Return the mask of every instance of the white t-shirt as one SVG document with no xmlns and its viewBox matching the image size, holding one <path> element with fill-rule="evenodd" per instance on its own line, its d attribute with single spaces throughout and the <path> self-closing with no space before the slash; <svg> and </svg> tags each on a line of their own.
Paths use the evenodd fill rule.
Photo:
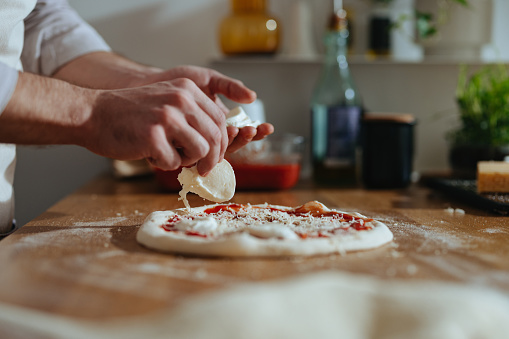
<svg viewBox="0 0 509 339">
<path fill-rule="evenodd" d="M 95 51 L 109 51 L 110 49 L 101 37 L 86 23 L 79 16 L 68 4 L 66 0 L 0 0 L 0 115 L 15 89 L 17 78 L 17 71 L 23 70 L 47 76 L 52 75 L 59 67 L 77 57 Z M 15 145 L 0 144 L 0 237 L 11 230 L 14 213 L 14 198 L 13 185 L 15 165 Z"/>
<path fill-rule="evenodd" d="M 22 70 L 22 65 L 20 59 L 23 47 L 24 35 L 24 19 L 35 8 L 36 0 L 0 0 L 0 61 L 6 65 L 17 70 Z M 13 190 L 12 185 L 13 185 L 15 165 L 15 145 L 5 144 L 0 144 L 0 233 L 5 233 L 11 230 L 14 213 Z"/>
</svg>

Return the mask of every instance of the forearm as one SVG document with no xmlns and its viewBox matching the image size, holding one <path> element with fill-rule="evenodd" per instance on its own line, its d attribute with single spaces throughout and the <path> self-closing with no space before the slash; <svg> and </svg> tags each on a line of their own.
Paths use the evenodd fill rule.
<svg viewBox="0 0 509 339">
<path fill-rule="evenodd" d="M 162 72 L 158 69 L 140 64 L 110 52 L 93 52 L 77 58 L 62 66 L 54 75 L 55 78 L 63 80 L 76 85 L 88 88 L 115 89 L 136 87 L 153 82 L 148 78 L 153 75 Z"/>
<path fill-rule="evenodd" d="M 85 122 L 89 119 L 93 108 L 96 92 L 74 86 L 65 82 L 28 73 L 20 73 L 15 91 L 5 109 L 0 116 L 0 143 L 33 144 L 39 145 L 50 144 L 71 144 L 84 145 L 87 134 Z"/>
</svg>

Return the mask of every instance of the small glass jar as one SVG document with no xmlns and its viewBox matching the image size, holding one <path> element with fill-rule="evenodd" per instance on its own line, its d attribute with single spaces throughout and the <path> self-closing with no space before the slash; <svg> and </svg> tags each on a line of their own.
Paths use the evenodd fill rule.
<svg viewBox="0 0 509 339">
<path fill-rule="evenodd" d="M 369 46 L 368 55 L 374 57 L 388 57 L 391 53 L 391 29 L 392 25 L 391 14 L 391 7 L 390 7 L 392 0 L 373 0 L 373 4 L 369 22 Z"/>
<path fill-rule="evenodd" d="M 280 41 L 280 31 L 277 19 L 267 13 L 266 8 L 266 0 L 231 0 L 231 5 L 232 13 L 227 17 L 223 19 L 219 27 L 220 43 L 222 52 L 226 55 L 259 54 L 274 54 L 278 49 Z"/>
</svg>

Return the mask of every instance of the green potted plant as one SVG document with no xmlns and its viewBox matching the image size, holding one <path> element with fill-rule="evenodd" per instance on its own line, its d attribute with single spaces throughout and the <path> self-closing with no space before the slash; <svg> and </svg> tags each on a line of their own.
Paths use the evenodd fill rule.
<svg viewBox="0 0 509 339">
<path fill-rule="evenodd" d="M 441 5 L 437 2 L 439 10 L 436 14 L 428 11 L 424 11 L 416 7 L 415 14 L 416 28 L 417 38 L 422 40 L 434 37 L 438 33 L 439 27 L 445 20 L 447 16 L 447 11 L 445 6 L 445 2 L 442 2 Z M 468 0 L 450 0 L 452 3 L 456 3 L 462 6 L 468 7 Z"/>
<path fill-rule="evenodd" d="M 483 160 L 502 160 L 509 155 L 509 68 L 504 65 L 486 65 L 470 75 L 466 66 L 461 67 L 456 96 L 459 110 L 460 126 L 449 133 L 448 138 L 451 143 L 450 162 L 455 176 L 467 178 L 475 178 L 477 162 Z"/>
<path fill-rule="evenodd" d="M 491 30 L 493 6 L 492 0 L 415 0 L 415 14 L 416 42 L 423 47 L 425 55 L 431 56 L 471 58 L 479 58 L 480 56 L 482 47 L 491 41 Z"/>
</svg>

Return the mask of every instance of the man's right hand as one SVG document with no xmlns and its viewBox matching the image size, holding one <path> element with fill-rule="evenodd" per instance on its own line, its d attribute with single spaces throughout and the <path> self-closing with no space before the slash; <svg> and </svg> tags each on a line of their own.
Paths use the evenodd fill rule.
<svg viewBox="0 0 509 339">
<path fill-rule="evenodd" d="M 84 146 L 95 153 L 118 159 L 128 160 L 146 158 L 155 166 L 165 170 L 174 170 L 181 166 L 187 166 L 197 163 L 200 174 L 206 174 L 222 159 L 228 145 L 224 114 L 219 106 L 200 90 L 192 80 L 179 78 L 174 80 L 156 83 L 137 88 L 105 91 L 99 91 L 92 112 L 84 125 L 90 137 L 85 140 Z"/>
</svg>

